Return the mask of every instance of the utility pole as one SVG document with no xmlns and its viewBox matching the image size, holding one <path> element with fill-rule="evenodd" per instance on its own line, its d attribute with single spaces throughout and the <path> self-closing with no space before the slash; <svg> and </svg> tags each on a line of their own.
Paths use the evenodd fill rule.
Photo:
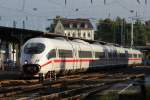
<svg viewBox="0 0 150 100">
<path fill-rule="evenodd" d="M 133 17 L 131 17 L 131 39 L 130 48 L 132 48 L 134 43 L 133 38 L 134 38 L 133 35 L 133 30 L 134 32 L 133 27 L 133 20 L 134 22 Z M 130 10 L 130 11 L 133 15 L 134 11 L 134 10 Z"/>
<path fill-rule="evenodd" d="M 23 0 L 22 3 L 22 9 L 24 12 L 25 6 L 25 0 Z"/>
<path fill-rule="evenodd" d="M 133 34 L 133 19 L 132 17 L 131 28 L 131 49 L 133 47 L 134 43 L 133 37 L 134 39 Z"/>
<path fill-rule="evenodd" d="M 137 12 L 136 11 L 136 16 L 134 17 L 135 16 L 131 17 L 131 46 L 130 44 L 131 48 L 133 48 L 134 42 L 134 20 L 138 20 L 143 19 L 139 17 Z M 133 13 L 135 11 L 132 10 L 129 12 Z"/>
<path fill-rule="evenodd" d="M 123 30 L 124 26 L 123 28 L 124 20 L 122 18 L 121 23 L 121 44 L 123 47 L 124 43 L 123 45 L 124 40 L 123 38 L 123 34 L 124 28 Z"/>
</svg>

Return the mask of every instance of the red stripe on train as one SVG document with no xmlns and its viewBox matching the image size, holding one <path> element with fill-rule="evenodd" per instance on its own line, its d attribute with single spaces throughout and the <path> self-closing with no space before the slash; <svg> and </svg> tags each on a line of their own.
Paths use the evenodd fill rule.
<svg viewBox="0 0 150 100">
<path fill-rule="evenodd" d="M 92 59 L 82 59 L 78 60 L 70 59 L 57 59 L 53 61 L 57 63 L 62 62 L 84 62 L 95 61 Z M 51 63 L 52 61 L 53 60 L 49 60 L 48 62 L 40 66 L 43 67 Z"/>
<path fill-rule="evenodd" d="M 93 59 L 82 59 L 78 60 L 70 59 L 56 59 L 54 60 L 53 61 L 56 62 L 56 63 L 63 62 L 83 62 L 96 61 Z M 49 60 L 48 62 L 40 66 L 43 67 L 51 63 L 52 62 L 52 60 Z M 143 60 L 140 58 L 128 58 L 128 60 Z"/>
<path fill-rule="evenodd" d="M 53 60 L 49 60 L 48 62 L 40 66 L 43 67 L 51 63 L 52 61 Z"/>
<path fill-rule="evenodd" d="M 128 60 L 142 60 L 142 58 L 128 58 Z"/>
</svg>

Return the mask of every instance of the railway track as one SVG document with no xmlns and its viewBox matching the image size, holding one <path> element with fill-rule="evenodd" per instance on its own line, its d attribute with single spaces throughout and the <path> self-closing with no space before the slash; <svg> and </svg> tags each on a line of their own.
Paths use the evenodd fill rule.
<svg viewBox="0 0 150 100">
<path fill-rule="evenodd" d="M 133 79 L 139 78 L 144 76 L 143 74 L 135 73 L 126 74 L 118 72 L 119 73 L 113 73 L 109 74 L 104 72 L 105 73 L 90 73 L 77 75 L 65 76 L 59 78 L 58 80 L 54 81 L 47 80 L 42 83 L 39 83 L 38 80 L 36 80 L 30 83 L 16 86 L 5 86 L 5 85 L 0 88 L 0 99 L 5 99 L 5 100 L 9 99 L 14 100 L 18 99 L 19 100 L 26 100 L 31 99 L 35 100 L 52 99 L 59 100 L 57 99 L 62 99 L 66 100 L 71 99 L 80 99 L 84 98 L 89 95 L 91 95 L 99 91 L 99 92 L 105 90 L 109 88 L 114 84 L 124 82 Z"/>
<path fill-rule="evenodd" d="M 74 78 L 73 77 L 64 77 L 64 78 L 61 78 L 55 81 L 50 81 L 50 80 L 47 80 L 42 83 L 39 83 L 38 80 L 33 82 L 33 83 L 30 84 L 27 84 L 25 83 L 25 84 L 23 84 L 24 82 L 22 83 L 21 82 L 17 82 L 23 84 L 23 85 L 18 84 L 19 86 L 16 86 L 16 83 L 15 86 L 11 86 L 11 83 L 13 83 L 13 81 L 10 82 L 10 84 L 8 84 L 9 82 L 7 82 L 7 84 L 4 84 L 5 82 L 4 83 L 2 82 L 4 85 L 0 88 L 0 97 L 12 96 L 13 95 L 21 94 L 21 93 L 28 92 L 28 91 L 34 91 L 34 90 L 38 90 L 38 89 L 47 88 L 48 86 L 55 87 L 59 86 L 60 87 L 60 86 L 62 87 L 63 86 L 64 88 L 65 84 L 67 83 L 68 84 L 78 83 L 78 82 L 81 82 L 81 80 L 85 79 L 86 77 L 81 77 L 79 78 L 79 75 L 78 78 L 75 75 Z M 14 82 L 16 82 L 16 80 Z M 95 76 L 92 76 L 95 77 Z M 10 85 L 10 86 L 7 86 Z M 101 76 L 100 76 L 101 77 Z M 19 81 L 19 80 L 18 80 Z"/>
<path fill-rule="evenodd" d="M 64 91 L 56 93 L 51 93 L 48 95 L 41 96 L 33 99 L 36 100 L 41 100 L 45 99 L 43 100 L 47 99 L 45 100 L 50 99 L 54 99 L 58 100 L 59 99 L 64 100 L 68 100 L 72 99 L 70 100 L 82 99 L 86 98 L 86 97 L 95 93 L 100 92 L 109 88 L 113 85 L 117 83 L 119 83 L 127 81 L 131 79 L 134 79 L 143 77 L 143 74 L 139 74 L 137 75 L 130 75 L 129 77 L 125 77 L 122 79 L 118 79 L 110 81 L 103 80 L 95 81 L 95 84 L 87 84 L 85 85 L 84 83 L 84 86 L 81 86 L 77 88 L 72 89 L 68 89 Z M 85 81 L 85 79 L 83 83 L 89 82 L 90 81 Z"/>
</svg>

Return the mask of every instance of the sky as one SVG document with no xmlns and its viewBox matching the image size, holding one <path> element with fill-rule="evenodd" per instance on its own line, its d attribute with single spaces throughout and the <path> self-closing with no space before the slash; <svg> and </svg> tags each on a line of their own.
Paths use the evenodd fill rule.
<svg viewBox="0 0 150 100">
<path fill-rule="evenodd" d="M 55 18 L 56 15 L 68 18 L 88 18 L 94 22 L 96 23 L 99 19 L 111 18 L 113 20 L 118 16 L 122 18 L 126 18 L 126 20 L 131 20 L 130 18 L 137 15 L 138 16 L 143 20 L 150 20 L 150 0 L 147 0 L 147 4 L 145 4 L 145 0 L 106 0 L 106 2 L 104 5 L 104 0 L 92 0 L 92 4 L 90 0 L 67 0 L 66 4 L 65 5 L 65 0 L 0 0 L 0 25 L 3 26 L 13 26 L 13 22 L 15 21 L 16 23 L 16 27 L 20 28 L 24 25 L 22 25 L 23 20 L 25 21 L 25 25 L 27 29 L 41 30 L 44 31 L 45 27 L 49 26 L 49 24 L 51 20 L 48 21 L 47 19 L 51 19 Z M 129 11 L 133 10 L 134 12 L 132 13 Z M 141 2 L 136 2 L 139 1 Z"/>
</svg>

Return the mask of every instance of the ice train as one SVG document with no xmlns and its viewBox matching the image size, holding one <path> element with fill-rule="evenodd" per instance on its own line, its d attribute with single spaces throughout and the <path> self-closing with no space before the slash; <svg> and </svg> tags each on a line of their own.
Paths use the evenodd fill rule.
<svg viewBox="0 0 150 100">
<path fill-rule="evenodd" d="M 98 43 L 89 43 L 82 40 L 76 39 L 72 40 L 67 40 L 63 38 L 53 38 L 55 39 L 42 37 L 36 37 L 38 38 L 33 38 L 27 41 L 23 46 L 21 52 L 21 57 L 20 61 L 21 65 L 21 69 L 24 75 L 29 76 L 38 77 L 39 73 L 43 73 L 43 77 L 47 76 L 49 72 L 54 72 L 58 74 L 61 73 L 69 73 L 80 72 L 84 72 L 88 70 L 97 70 L 103 67 L 122 66 L 128 66 L 137 65 L 142 63 L 142 54 L 143 53 L 138 50 L 127 48 L 119 47 L 111 45 L 102 45 Z"/>
</svg>

